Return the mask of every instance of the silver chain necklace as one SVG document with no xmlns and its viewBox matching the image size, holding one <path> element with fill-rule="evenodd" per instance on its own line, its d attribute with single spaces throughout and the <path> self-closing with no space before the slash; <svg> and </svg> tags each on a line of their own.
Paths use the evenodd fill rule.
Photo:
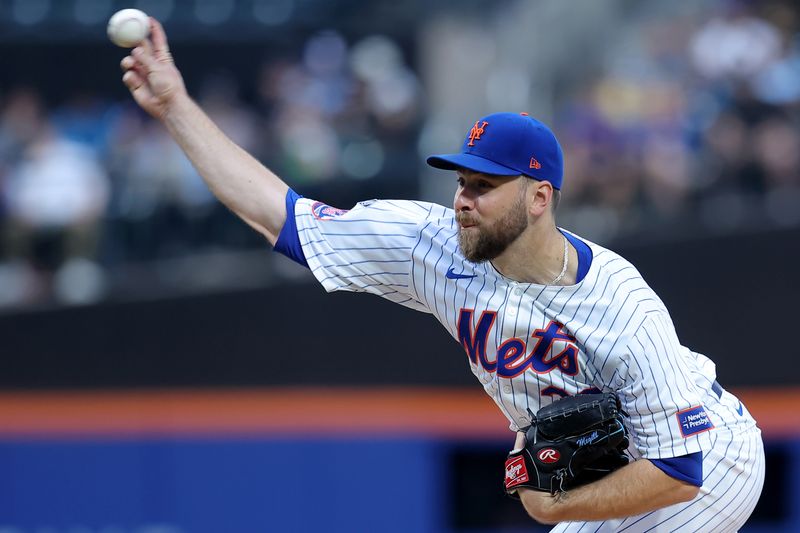
<svg viewBox="0 0 800 533">
<path fill-rule="evenodd" d="M 562 234 L 564 244 L 563 265 L 561 272 L 559 274 L 549 285 L 555 285 L 562 280 L 565 275 L 567 271 L 568 265 L 568 243 L 566 237 Z"/>
</svg>

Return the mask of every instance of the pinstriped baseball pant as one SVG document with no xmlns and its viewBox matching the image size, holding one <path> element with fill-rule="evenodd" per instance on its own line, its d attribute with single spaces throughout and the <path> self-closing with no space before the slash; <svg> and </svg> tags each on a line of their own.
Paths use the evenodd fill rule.
<svg viewBox="0 0 800 533">
<path fill-rule="evenodd" d="M 622 533 L 663 532 L 734 532 L 739 530 L 748 519 L 756 505 L 764 483 L 765 467 L 764 450 L 760 430 L 754 429 L 745 432 L 737 433 L 721 431 L 715 432 L 713 449 L 703 453 L 703 484 L 697 496 L 692 500 L 633 517 L 597 522 L 565 522 L 557 525 L 550 531 L 561 533 L 585 533 L 618 532 Z"/>
</svg>

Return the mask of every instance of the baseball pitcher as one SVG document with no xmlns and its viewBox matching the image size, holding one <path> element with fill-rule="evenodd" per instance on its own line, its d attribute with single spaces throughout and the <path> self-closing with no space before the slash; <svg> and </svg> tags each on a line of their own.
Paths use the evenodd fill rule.
<svg viewBox="0 0 800 533">
<path fill-rule="evenodd" d="M 613 252 L 556 226 L 555 213 L 564 179 L 562 151 L 555 136 L 544 124 L 523 113 L 497 113 L 474 121 L 457 153 L 431 156 L 427 162 L 455 179 L 453 208 L 419 201 L 368 200 L 346 212 L 301 196 L 221 133 L 189 96 L 171 58 L 162 26 L 151 19 L 151 36 L 122 60 L 123 80 L 138 104 L 165 125 L 219 199 L 284 254 L 310 269 L 325 289 L 373 293 L 407 307 L 432 314 L 463 348 L 472 371 L 518 435 L 505 464 L 503 487 L 537 521 L 556 525 L 553 531 L 736 531 L 746 522 L 758 500 L 764 479 L 764 453 L 760 432 L 745 406 L 717 383 L 714 362 L 680 344 L 667 309 L 632 264 Z M 498 486 L 503 471 L 498 464 Z"/>
</svg>

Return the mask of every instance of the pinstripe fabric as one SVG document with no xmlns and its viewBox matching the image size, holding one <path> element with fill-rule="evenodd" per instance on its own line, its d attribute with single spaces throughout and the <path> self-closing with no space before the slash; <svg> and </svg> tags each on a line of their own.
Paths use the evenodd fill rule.
<svg viewBox="0 0 800 533">
<path fill-rule="evenodd" d="M 528 410 L 535 411 L 564 395 L 574 395 L 586 390 L 615 391 L 623 403 L 632 437 L 629 452 L 633 458 L 669 458 L 702 451 L 707 479 L 698 498 L 675 518 L 665 518 L 668 509 L 621 524 L 631 531 L 644 531 L 656 524 L 658 530 L 683 529 L 707 519 L 712 529 L 727 516 L 719 507 L 723 501 L 746 520 L 748 505 L 757 499 L 763 463 L 759 433 L 752 418 L 731 393 L 716 394 L 711 389 L 717 375 L 712 360 L 681 346 L 666 307 L 631 264 L 613 252 L 588 242 L 594 258 L 585 279 L 573 286 L 547 286 L 515 282 L 500 275 L 489 263 L 471 264 L 460 253 L 453 211 L 438 205 L 419 202 L 374 200 L 361 203 L 341 216 L 319 219 L 314 213 L 312 200 L 300 199 L 295 208 L 298 235 L 311 270 L 327 291 L 342 290 L 372 293 L 414 309 L 430 313 L 462 344 L 474 341 L 480 329 L 485 336 L 485 354 L 479 342 L 467 360 L 473 373 L 507 418 L 513 431 L 529 423 Z M 681 425 L 681 412 L 705 411 L 708 422 L 696 430 Z M 547 331 L 557 332 L 545 354 L 536 351 Z M 459 330 L 459 319 L 469 320 L 467 341 Z M 594 531 L 585 525 L 567 525 L 565 531 Z M 492 321 L 481 324 L 483 312 L 494 313 Z M 576 370 L 571 365 L 570 354 L 574 354 Z M 737 471 L 736 461 L 748 467 Z"/>
<path fill-rule="evenodd" d="M 703 469 L 704 473 L 703 485 L 698 496 L 691 501 L 666 507 L 653 512 L 623 519 L 600 522 L 566 522 L 558 525 L 551 531 L 561 533 L 579 533 L 621 532 L 630 533 L 655 532 L 734 532 L 739 530 L 753 511 L 760 495 L 764 480 L 764 452 L 760 432 L 752 429 L 743 432 L 715 430 L 710 450 L 704 451 Z"/>
</svg>

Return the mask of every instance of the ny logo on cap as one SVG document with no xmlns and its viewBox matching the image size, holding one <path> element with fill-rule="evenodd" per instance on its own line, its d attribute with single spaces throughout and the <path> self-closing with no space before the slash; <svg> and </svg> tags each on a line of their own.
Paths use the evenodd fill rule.
<svg viewBox="0 0 800 533">
<path fill-rule="evenodd" d="M 474 141 L 480 140 L 481 136 L 484 132 L 484 128 L 489 124 L 485 120 L 479 128 L 479 122 L 481 121 L 476 121 L 469 133 L 469 141 L 468 146 L 474 146 Z"/>
</svg>

